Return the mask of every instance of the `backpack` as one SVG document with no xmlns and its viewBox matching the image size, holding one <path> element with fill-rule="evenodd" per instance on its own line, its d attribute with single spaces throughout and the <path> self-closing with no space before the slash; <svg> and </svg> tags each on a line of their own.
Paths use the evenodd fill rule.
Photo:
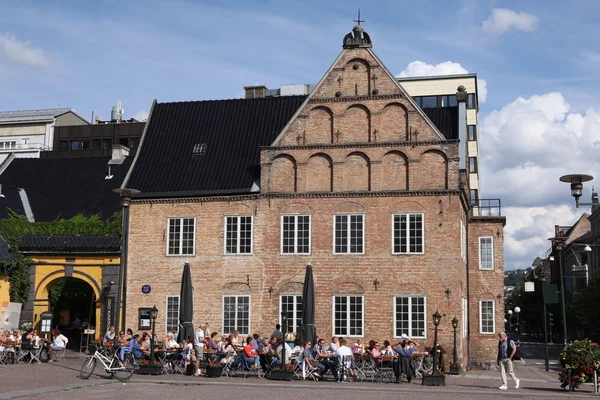
<svg viewBox="0 0 600 400">
<path fill-rule="evenodd" d="M 513 360 L 520 360 L 522 359 L 522 355 L 519 348 L 515 343 L 514 341 L 510 340 L 509 345 L 510 343 L 511 349 L 516 349 L 516 351 L 513 357 Z M 511 351 L 512 353 L 512 350 Z"/>
</svg>

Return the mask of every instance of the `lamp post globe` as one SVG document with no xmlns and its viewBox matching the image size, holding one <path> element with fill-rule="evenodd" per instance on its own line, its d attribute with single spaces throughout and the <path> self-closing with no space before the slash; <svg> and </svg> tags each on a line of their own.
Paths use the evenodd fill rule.
<svg viewBox="0 0 600 400">
<path fill-rule="evenodd" d="M 514 312 L 518 314 L 519 314 L 521 310 L 520 307 L 515 307 Z"/>
<path fill-rule="evenodd" d="M 520 307 L 515 307 L 514 310 L 517 316 L 517 325 L 516 323 L 517 329 L 517 344 L 520 345 L 520 336 L 521 332 L 519 319 L 519 315 L 521 311 Z"/>
</svg>

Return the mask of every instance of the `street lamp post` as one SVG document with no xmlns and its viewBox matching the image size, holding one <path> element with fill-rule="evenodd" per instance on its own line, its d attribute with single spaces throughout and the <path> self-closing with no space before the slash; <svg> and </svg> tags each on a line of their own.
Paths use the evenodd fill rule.
<svg viewBox="0 0 600 400">
<path fill-rule="evenodd" d="M 159 309 L 154 305 L 150 312 L 150 316 L 152 320 L 152 334 L 150 344 L 150 363 L 154 363 L 154 359 L 155 337 L 155 324 Z"/>
<path fill-rule="evenodd" d="M 565 348 L 568 341 L 567 333 L 568 334 L 566 313 L 565 298 L 565 291 L 564 278 L 562 256 L 563 244 L 561 240 L 556 244 L 556 248 L 558 252 L 559 271 L 560 283 L 561 305 L 562 314 L 563 320 L 563 341 Z"/>
<path fill-rule="evenodd" d="M 424 374 L 422 378 L 422 385 L 429 386 L 436 386 L 445 385 L 445 375 L 441 374 L 438 370 L 439 359 L 438 350 L 438 327 L 441 321 L 441 316 L 437 310 L 433 315 L 434 332 L 433 353 L 433 371 L 431 375 Z"/>
<path fill-rule="evenodd" d="M 433 361 L 433 372 L 434 376 L 439 374 L 438 369 L 439 364 L 438 347 L 438 327 L 440 323 L 441 319 L 441 314 L 440 316 L 439 311 L 435 310 L 437 311 L 433 314 L 434 332 L 434 342 L 433 346 L 434 350 Z"/>
<path fill-rule="evenodd" d="M 282 340 L 282 345 L 281 366 L 282 364 L 281 370 L 285 372 L 286 363 L 285 365 L 286 353 L 286 352 L 285 332 L 287 332 L 288 318 L 287 311 L 282 311 L 281 314 L 282 326 L 282 330 L 284 333 Z"/>
<path fill-rule="evenodd" d="M 521 310 L 520 307 L 515 307 L 514 312 L 516 313 L 517 317 L 517 345 L 520 345 L 520 336 L 521 332 L 519 319 L 519 315 Z"/>
<path fill-rule="evenodd" d="M 451 368 L 450 371 L 451 374 L 456 375 L 460 374 L 460 369 L 457 364 L 457 334 L 458 320 L 455 315 L 451 322 L 452 323 L 453 333 L 453 363 Z"/>
<path fill-rule="evenodd" d="M 508 332 L 511 333 L 512 333 L 512 316 L 513 312 L 512 310 L 508 310 L 507 312 L 508 316 Z"/>
</svg>

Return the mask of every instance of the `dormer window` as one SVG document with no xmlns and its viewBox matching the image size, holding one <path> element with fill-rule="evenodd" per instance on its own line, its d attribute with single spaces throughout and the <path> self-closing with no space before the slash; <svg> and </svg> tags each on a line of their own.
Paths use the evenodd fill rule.
<svg viewBox="0 0 600 400">
<path fill-rule="evenodd" d="M 206 147 L 207 147 L 206 143 L 201 143 L 203 144 L 196 144 L 193 149 L 193 155 L 205 155 L 206 151 Z"/>
</svg>

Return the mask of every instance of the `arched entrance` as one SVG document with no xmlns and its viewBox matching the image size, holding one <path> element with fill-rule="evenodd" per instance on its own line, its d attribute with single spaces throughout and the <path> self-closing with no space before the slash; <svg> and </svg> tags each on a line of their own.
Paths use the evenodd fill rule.
<svg viewBox="0 0 600 400">
<path fill-rule="evenodd" d="M 100 289 L 96 279 L 85 273 L 74 270 L 70 276 L 66 276 L 63 271 L 59 270 L 44 275 L 40 281 L 36 282 L 34 306 L 34 324 L 38 324 L 42 312 L 49 311 L 53 312 L 52 328 L 56 327 L 68 337 L 75 346 L 80 342 L 82 330 L 88 327 L 95 327 L 100 319 L 101 308 Z M 96 337 L 101 333 L 97 332 Z"/>
</svg>

